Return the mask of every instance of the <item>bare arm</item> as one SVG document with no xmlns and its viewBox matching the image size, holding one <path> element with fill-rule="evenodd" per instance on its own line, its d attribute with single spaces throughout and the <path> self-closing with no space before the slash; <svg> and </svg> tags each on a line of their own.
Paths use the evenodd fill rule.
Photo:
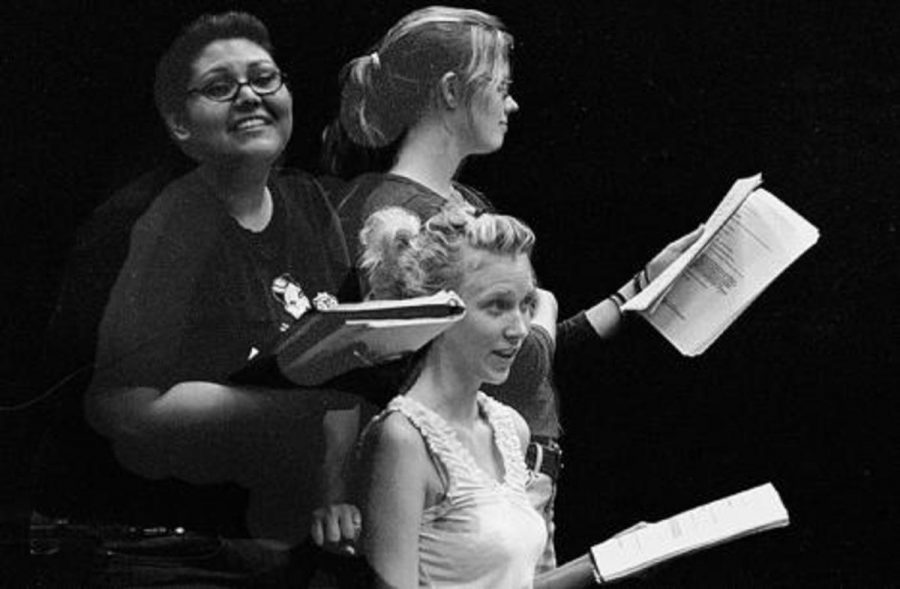
<svg viewBox="0 0 900 589">
<path fill-rule="evenodd" d="M 358 405 L 350 409 L 333 410 L 326 412 L 324 419 L 325 445 L 322 470 L 321 501 L 322 505 L 344 502 L 347 498 L 347 488 L 346 481 L 348 464 L 359 430 L 360 407 Z"/>
<path fill-rule="evenodd" d="M 617 292 L 623 302 L 633 297 L 651 281 L 655 278 L 697 240 L 702 233 L 702 226 L 670 243 L 648 263 L 644 269 L 620 288 Z M 606 339 L 615 335 L 621 322 L 622 314 L 617 304 L 609 297 L 599 302 L 586 311 L 587 319 L 599 337 Z"/>
<path fill-rule="evenodd" d="M 365 524 L 362 535 L 362 546 L 367 559 L 376 576 L 378 587 L 411 588 L 418 587 L 418 533 L 427 496 L 428 481 L 434 469 L 430 463 L 424 443 L 418 431 L 401 415 L 396 413 L 389 416 L 371 432 L 372 437 L 363 467 L 366 471 L 363 492 L 363 515 Z"/>
<path fill-rule="evenodd" d="M 534 589 L 572 589 L 592 586 L 596 584 L 593 565 L 589 555 L 585 554 L 537 577 L 533 585 Z"/>
<path fill-rule="evenodd" d="M 351 409 L 330 411 L 324 417 L 325 443 L 325 450 L 322 468 L 320 490 L 320 506 L 315 510 L 311 527 L 311 535 L 314 542 L 318 545 L 337 552 L 355 553 L 354 543 L 361 528 L 362 520 L 357 506 L 348 503 L 347 482 L 349 461 L 358 434 L 359 426 L 360 406 Z"/>
<path fill-rule="evenodd" d="M 124 466 L 147 478 L 177 477 L 195 483 L 206 483 L 230 480 L 250 484 L 264 467 L 266 452 L 275 444 L 285 445 L 285 440 L 295 439 L 302 443 L 314 416 L 319 414 L 322 392 L 230 386 L 211 382 L 192 381 L 179 383 L 163 393 L 151 387 L 106 387 L 92 389 L 84 399 L 87 419 L 96 430 L 110 439 L 118 457 Z"/>
</svg>

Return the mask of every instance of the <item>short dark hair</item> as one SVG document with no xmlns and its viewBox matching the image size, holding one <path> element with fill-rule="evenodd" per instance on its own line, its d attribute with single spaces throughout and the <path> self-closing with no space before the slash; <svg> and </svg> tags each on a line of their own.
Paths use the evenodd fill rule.
<svg viewBox="0 0 900 589">
<path fill-rule="evenodd" d="M 159 114 L 164 117 L 168 114 L 182 112 L 186 87 L 191 77 L 191 66 L 200 53 L 211 43 L 218 40 L 241 38 L 246 39 L 260 46 L 270 54 L 274 53 L 268 29 L 258 18 L 248 13 L 233 11 L 216 14 L 204 14 L 185 27 L 158 62 L 154 86 L 154 97 Z"/>
</svg>

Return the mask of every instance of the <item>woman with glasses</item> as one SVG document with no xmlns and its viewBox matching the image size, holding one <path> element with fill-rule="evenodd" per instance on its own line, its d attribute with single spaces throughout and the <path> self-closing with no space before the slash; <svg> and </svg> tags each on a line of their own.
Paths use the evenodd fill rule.
<svg viewBox="0 0 900 589">
<path fill-rule="evenodd" d="M 154 98 L 174 144 L 197 163 L 193 170 L 167 185 L 133 227 L 128 256 L 113 288 L 100 325 L 96 367 L 84 404 L 84 415 L 123 468 L 103 481 L 90 482 L 86 502 L 66 506 L 69 522 L 89 522 L 103 539 L 101 569 L 87 582 L 117 587 L 177 583 L 222 586 L 300 586 L 290 549 L 307 535 L 317 489 L 311 484 L 324 460 L 323 484 L 337 495 L 341 490 L 331 486 L 356 433 L 356 402 L 335 393 L 236 386 L 228 378 L 307 310 L 332 304 L 349 264 L 338 222 L 318 183 L 308 175 L 275 167 L 292 131 L 292 95 L 274 58 L 266 26 L 246 13 L 227 13 L 200 17 L 183 31 L 158 63 Z M 324 441 L 312 433 L 324 426 Z"/>
</svg>

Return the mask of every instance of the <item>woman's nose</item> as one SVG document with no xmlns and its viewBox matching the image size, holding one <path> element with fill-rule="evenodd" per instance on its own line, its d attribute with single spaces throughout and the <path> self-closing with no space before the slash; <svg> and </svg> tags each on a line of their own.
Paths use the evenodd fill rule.
<svg viewBox="0 0 900 589">
<path fill-rule="evenodd" d="M 249 84 L 247 84 L 240 87 L 234 99 L 234 104 L 237 106 L 252 105 L 254 106 L 259 104 L 262 100 L 260 96 L 251 88 Z"/>
<path fill-rule="evenodd" d="M 520 339 L 526 336 L 530 328 L 530 317 L 521 311 L 516 311 L 511 318 L 506 331 L 506 336 L 511 339 Z"/>
</svg>

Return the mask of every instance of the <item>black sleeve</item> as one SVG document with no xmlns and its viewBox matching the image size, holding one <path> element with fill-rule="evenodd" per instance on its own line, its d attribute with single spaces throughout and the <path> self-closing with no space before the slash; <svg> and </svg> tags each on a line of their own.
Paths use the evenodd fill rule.
<svg viewBox="0 0 900 589">
<path fill-rule="evenodd" d="M 171 181 L 180 170 L 171 166 L 161 166 L 141 176 L 115 193 L 94 211 L 91 216 L 79 229 L 65 271 L 54 310 L 44 336 L 44 363 L 50 367 L 47 376 L 57 380 L 67 377 L 77 371 L 89 371 L 95 357 L 98 328 L 111 291 L 128 254 L 131 230 L 138 218 L 143 214 L 166 184 Z"/>
<path fill-rule="evenodd" d="M 602 341 L 587 319 L 585 311 L 581 311 L 573 316 L 558 323 L 557 328 L 557 349 L 559 353 L 566 354 L 574 349 L 593 342 Z"/>
<path fill-rule="evenodd" d="M 475 208 L 488 213 L 497 213 L 498 211 L 494 205 L 483 192 L 469 186 L 460 184 L 455 184 L 456 188 L 461 192 L 466 201 L 473 205 Z"/>
<path fill-rule="evenodd" d="M 179 381 L 173 375 L 184 362 L 181 356 L 187 333 L 195 286 L 199 281 L 199 267 L 204 254 L 185 242 L 138 227 L 133 233 L 129 255 L 110 295 L 99 330 L 95 383 L 102 386 L 148 386 L 164 390 Z"/>
</svg>

